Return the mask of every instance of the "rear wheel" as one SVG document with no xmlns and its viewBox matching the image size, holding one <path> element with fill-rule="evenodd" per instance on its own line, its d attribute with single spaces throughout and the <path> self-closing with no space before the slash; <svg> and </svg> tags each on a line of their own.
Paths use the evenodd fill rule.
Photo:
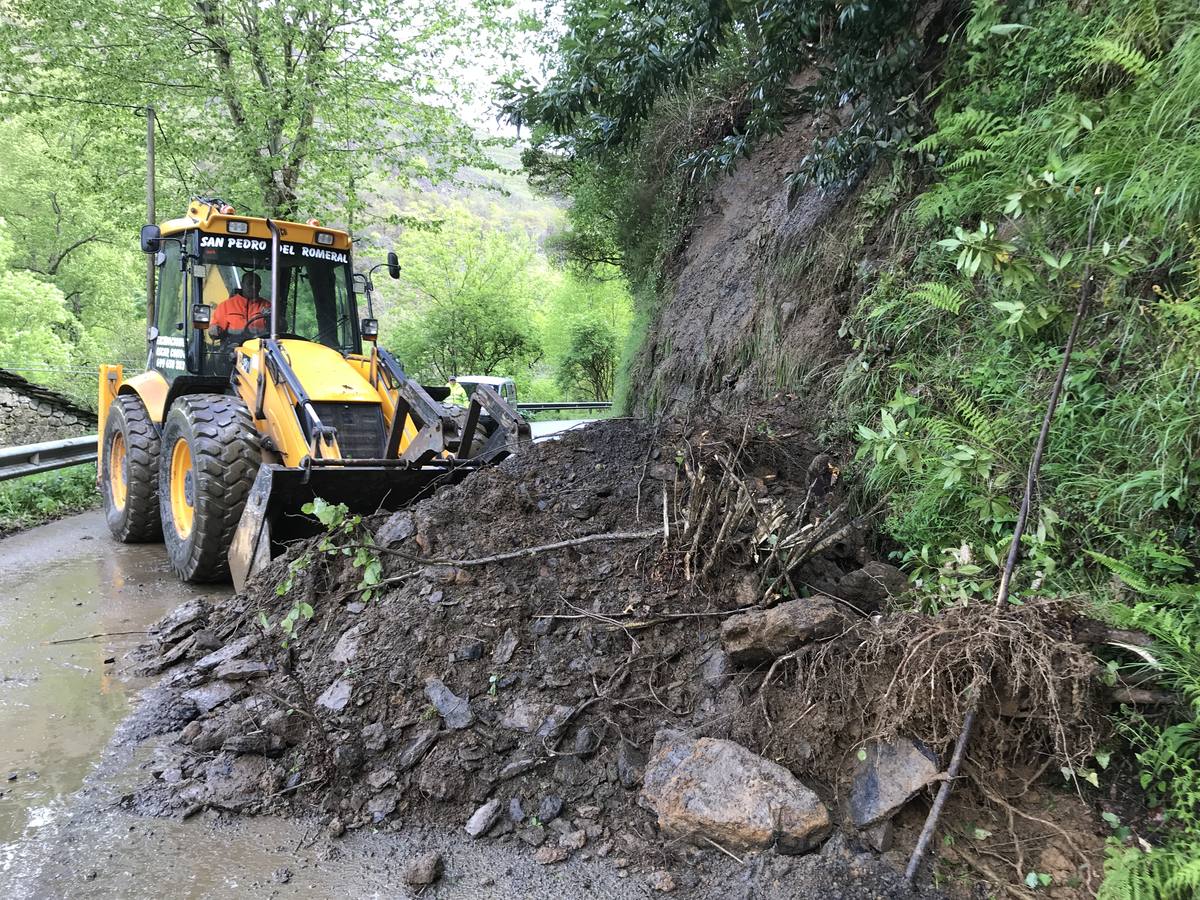
<svg viewBox="0 0 1200 900">
<path fill-rule="evenodd" d="M 162 463 L 159 474 L 159 499 L 163 534 L 171 564 L 181 579 L 191 582 L 223 581 L 229 578 L 227 553 L 261 461 L 260 442 L 247 406 L 237 397 L 205 394 L 181 397 L 172 407 L 164 425 L 162 439 Z"/>
<path fill-rule="evenodd" d="M 145 406 L 137 395 L 120 395 L 112 402 L 106 419 L 103 437 L 103 460 L 99 474 L 99 481 L 106 521 L 114 538 L 125 543 L 150 542 L 162 540 L 159 511 L 158 492 L 159 439 Z"/>
</svg>

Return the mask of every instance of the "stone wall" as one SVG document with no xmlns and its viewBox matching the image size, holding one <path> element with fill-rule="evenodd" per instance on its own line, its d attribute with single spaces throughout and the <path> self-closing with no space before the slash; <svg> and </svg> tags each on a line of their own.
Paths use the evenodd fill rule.
<svg viewBox="0 0 1200 900">
<path fill-rule="evenodd" d="M 95 413 L 47 389 L 34 384 L 11 372 L 0 369 L 0 446 L 12 446 L 86 435 L 95 432 L 97 419 Z"/>
</svg>

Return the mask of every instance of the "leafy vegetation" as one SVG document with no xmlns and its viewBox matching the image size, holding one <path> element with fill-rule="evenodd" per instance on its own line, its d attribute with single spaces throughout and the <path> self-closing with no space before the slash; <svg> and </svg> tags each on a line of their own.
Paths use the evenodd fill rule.
<svg viewBox="0 0 1200 900">
<path fill-rule="evenodd" d="M 890 221 L 888 264 L 859 282 L 863 294 L 841 327 L 850 349 L 827 434 L 855 445 L 863 494 L 891 501 L 885 527 L 927 610 L 992 596 L 1049 389 L 1084 278 L 1094 278 L 1097 290 L 1077 346 L 1044 463 L 1014 594 L 1017 602 L 1037 591 L 1090 594 L 1108 616 L 1156 635 L 1160 676 L 1190 698 L 1200 666 L 1194 652 L 1200 627 L 1177 585 L 1195 581 L 1200 400 L 1200 133 L 1200 13 L 1186 0 L 1090 3 L 974 0 L 933 46 L 924 40 L 907 4 L 780 3 L 765 6 L 607 3 L 602 10 L 570 4 L 551 79 L 513 83 L 508 110 L 536 128 L 530 171 L 576 197 L 567 252 L 584 268 L 596 257 L 621 265 L 639 298 L 639 331 L 652 326 L 660 299 L 671 292 L 666 262 L 679 241 L 703 177 L 731 164 L 798 109 L 817 113 L 817 136 L 793 176 L 779 174 L 792 188 L 863 182 L 856 199 L 864 222 Z M 1153 801 L 1174 808 L 1149 853 L 1114 836 L 1108 896 L 1189 896 L 1196 886 L 1197 834 L 1182 811 L 1194 807 L 1195 721 L 1168 723 L 1122 720 Z M 1156 599 L 1131 603 L 1114 594 L 1098 558 L 1118 560 L 1123 579 Z M 921 78 L 936 65 L 938 83 L 927 90 Z"/>
<path fill-rule="evenodd" d="M 94 464 L 23 477 L 0 483 L 0 535 L 16 531 L 95 506 L 99 500 L 96 484 L 96 470 Z"/>
</svg>

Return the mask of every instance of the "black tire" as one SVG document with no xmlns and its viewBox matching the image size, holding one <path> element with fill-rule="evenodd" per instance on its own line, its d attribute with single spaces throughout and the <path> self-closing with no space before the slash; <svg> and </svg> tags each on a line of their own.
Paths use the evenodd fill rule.
<svg viewBox="0 0 1200 900">
<path fill-rule="evenodd" d="M 103 434 L 103 460 L 98 478 L 106 521 L 113 536 L 122 543 L 156 542 L 162 540 L 158 493 L 159 477 L 158 468 L 160 444 L 158 434 L 141 399 L 135 395 L 118 395 L 110 406 Z"/>
<path fill-rule="evenodd" d="M 167 415 L 162 434 L 162 460 L 159 473 L 159 500 L 163 535 L 171 565 L 182 580 L 189 582 L 227 581 L 230 577 L 227 553 L 261 462 L 260 440 L 247 406 L 237 397 L 201 393 L 178 399 Z M 181 476 L 175 480 L 176 468 Z"/>
</svg>

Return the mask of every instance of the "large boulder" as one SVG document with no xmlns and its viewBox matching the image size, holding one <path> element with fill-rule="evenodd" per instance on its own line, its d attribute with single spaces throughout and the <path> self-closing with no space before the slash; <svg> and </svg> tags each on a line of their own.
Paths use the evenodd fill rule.
<svg viewBox="0 0 1200 900">
<path fill-rule="evenodd" d="M 876 612 L 888 599 L 898 597 L 910 588 L 907 577 L 896 567 L 880 561 L 870 561 L 861 568 L 848 573 L 838 583 L 833 593 L 866 614 Z"/>
<path fill-rule="evenodd" d="M 731 741 L 711 738 L 692 739 L 676 731 L 659 731 L 643 778 L 642 802 L 657 813 L 659 827 L 667 833 L 706 847 L 708 839 L 727 849 L 754 850 L 777 846 L 782 853 L 802 853 L 818 845 L 833 829 L 828 811 L 818 797 L 786 769 Z"/>
<path fill-rule="evenodd" d="M 889 818 L 920 790 L 938 779 L 940 770 L 934 755 L 905 737 L 889 742 L 873 743 L 864 750 L 853 774 L 849 799 L 850 817 L 857 828 L 866 828 Z"/>
<path fill-rule="evenodd" d="M 756 610 L 733 616 L 725 621 L 721 630 L 721 640 L 725 651 L 735 664 L 750 664 L 772 660 L 792 651 L 812 640 L 834 635 L 845 621 L 832 599 L 821 594 L 811 597 L 786 602 L 765 610 Z"/>
</svg>

